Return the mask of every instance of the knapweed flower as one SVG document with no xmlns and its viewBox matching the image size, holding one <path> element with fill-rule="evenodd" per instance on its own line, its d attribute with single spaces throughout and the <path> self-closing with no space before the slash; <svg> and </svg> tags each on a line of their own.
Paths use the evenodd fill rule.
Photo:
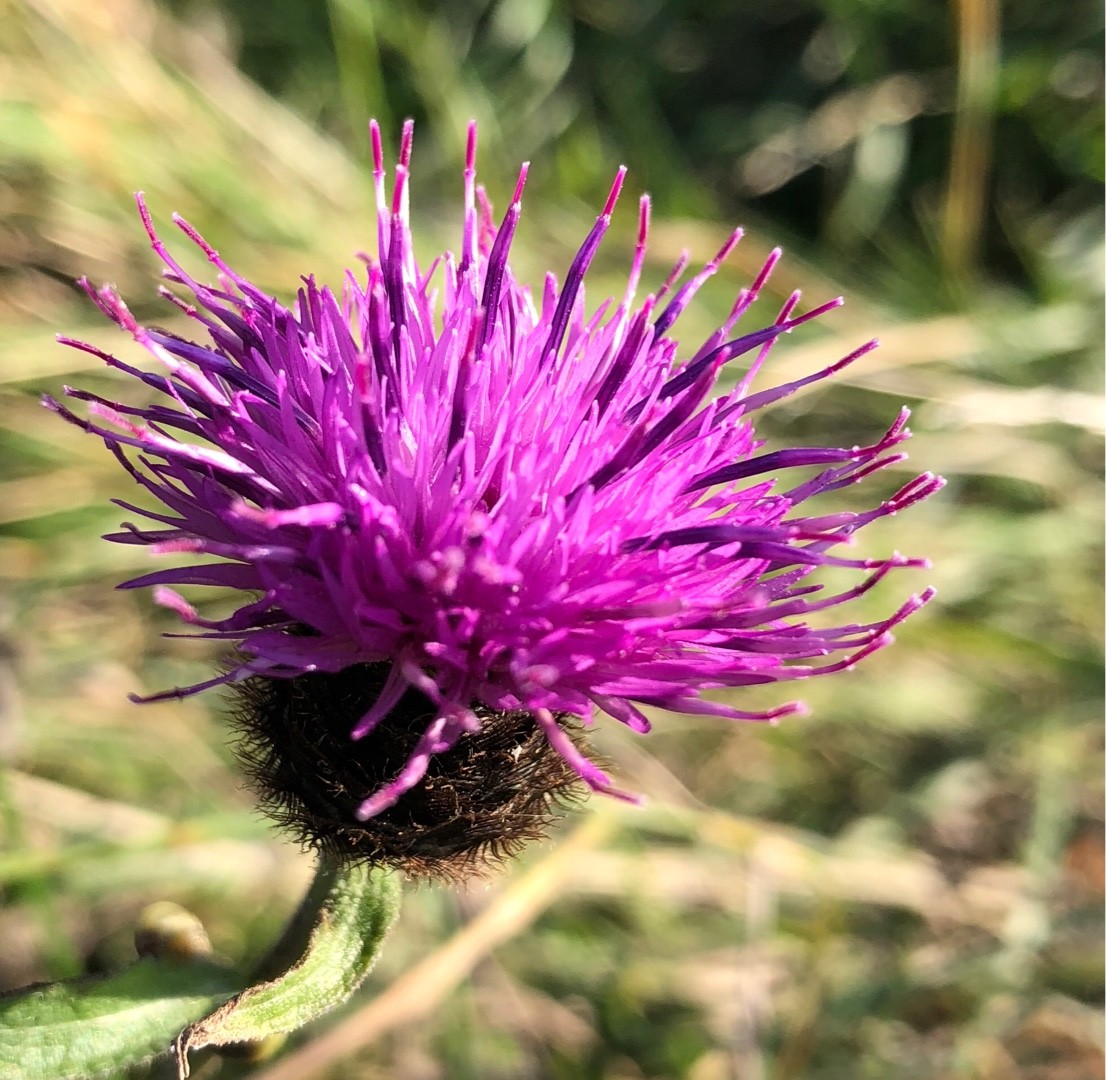
<svg viewBox="0 0 1106 1080">
<path fill-rule="evenodd" d="M 906 410 L 870 446 L 767 448 L 753 433 L 755 413 L 864 356 L 876 342 L 796 382 L 757 390 L 760 370 L 778 337 L 839 305 L 836 299 L 798 315 L 796 293 L 765 327 L 735 335 L 780 257 L 776 250 L 709 340 L 689 350 L 672 335 L 681 312 L 740 240 L 737 230 L 700 272 L 681 285 L 683 259 L 654 294 L 634 300 L 645 257 L 650 202 L 643 199 L 625 294 L 587 311 L 582 284 L 620 194 L 624 169 L 563 280 L 548 274 L 538 296 L 515 280 L 507 257 L 519 223 L 526 165 L 499 227 L 475 178 L 475 127 L 468 132 L 461 248 L 421 270 L 413 254 L 407 204 L 412 128 L 406 125 L 389 198 L 378 128 L 372 127 L 379 252 L 336 293 L 308 277 L 289 308 L 236 273 L 185 221 L 173 219 L 216 268 L 218 285 L 195 281 L 164 247 L 139 196 L 140 214 L 169 281 L 190 296 L 161 291 L 196 326 L 201 342 L 137 323 L 113 289 L 86 290 L 102 311 L 149 351 L 161 369 L 141 371 L 83 342 L 62 339 L 146 384 L 159 403 L 124 405 L 67 387 L 66 394 L 87 403 L 87 420 L 49 400 L 48 406 L 101 439 L 159 509 L 119 503 L 144 521 L 107 538 L 165 555 L 205 555 L 132 580 L 204 635 L 231 644 L 234 658 L 216 678 L 157 698 L 234 685 L 244 758 L 269 809 L 313 846 L 431 873 L 456 871 L 541 831 L 555 801 L 578 785 L 625 798 L 588 754 L 583 733 L 599 711 L 641 733 L 650 730 L 644 707 L 746 720 L 771 720 L 799 710 L 794 702 L 763 713 L 741 710 L 738 694 L 703 694 L 841 672 L 889 642 L 893 628 L 929 598 L 914 595 L 880 623 L 832 622 L 831 616 L 896 568 L 925 564 L 902 556 L 860 559 L 845 551 L 856 530 L 930 495 L 942 481 L 922 473 L 881 504 L 860 511 L 818 510 L 816 500 L 903 459 Z M 213 586 L 238 599 L 236 610 L 220 619 L 204 619 L 172 586 Z M 855 587 L 830 595 L 815 579 L 823 566 L 861 571 Z M 713 395 L 722 367 L 744 356 L 748 365 L 732 390 Z"/>
</svg>

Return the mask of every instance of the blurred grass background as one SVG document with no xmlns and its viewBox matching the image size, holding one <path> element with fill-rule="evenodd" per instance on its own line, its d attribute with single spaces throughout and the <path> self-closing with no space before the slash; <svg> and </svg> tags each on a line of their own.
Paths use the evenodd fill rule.
<svg viewBox="0 0 1106 1080">
<path fill-rule="evenodd" d="M 214 659 L 202 645 L 159 638 L 171 620 L 114 583 L 145 565 L 141 551 L 101 544 L 126 483 L 102 448 L 42 412 L 38 395 L 73 380 L 111 395 L 112 376 L 52 340 L 58 330 L 127 353 L 72 286 L 77 275 L 116 282 L 141 319 L 165 321 L 131 193 L 143 188 L 160 223 L 178 209 L 259 284 L 286 296 L 307 270 L 331 282 L 374 233 L 365 165 L 367 118 L 376 114 L 394 139 L 403 116 L 417 118 L 414 216 L 424 255 L 457 241 L 464 122 L 481 121 L 481 176 L 501 210 L 520 159 L 534 159 L 516 262 L 527 276 L 565 268 L 621 161 L 632 186 L 588 285 L 592 297 L 620 292 L 632 242 L 634 193 L 654 194 L 653 284 L 684 247 L 705 260 L 735 221 L 751 233 L 687 319 L 687 337 L 709 333 L 773 243 L 789 251 L 771 286 L 780 297 L 799 283 L 812 303 L 846 291 L 849 306 L 781 344 L 772 362 L 777 380 L 801 374 L 878 334 L 885 347 L 835 381 L 777 407 L 764 422 L 771 439 L 845 445 L 871 439 L 903 401 L 915 407 L 912 465 L 950 478 L 942 496 L 872 531 L 867 547 L 930 555 L 934 571 L 903 576 L 866 600 L 873 614 L 931 581 L 940 599 L 858 672 L 803 688 L 814 714 L 770 730 L 664 717 L 647 741 L 607 727 L 598 741 L 650 803 L 641 813 L 596 800 L 551 843 L 466 893 L 424 888 L 413 894 L 372 986 L 341 1020 L 298 1036 L 294 1056 L 250 1074 L 264 1077 L 840 1080 L 857 1077 L 1083 1080 L 1102 1076 L 1102 42 L 1100 6 L 988 0 L 793 0 L 764 6 L 708 0 L 462 0 L 447 7 L 418 0 L 98 0 L 0 0 L 0 745 L 10 766 L 0 790 L 0 988 L 126 962 L 135 912 L 162 896 L 193 906 L 226 956 L 255 956 L 274 935 L 309 874 L 309 859 L 271 835 L 240 788 L 213 699 L 135 708 L 125 693 L 199 679 Z M 199 1076 L 241 1076 L 243 1068 L 210 1060 Z"/>
</svg>

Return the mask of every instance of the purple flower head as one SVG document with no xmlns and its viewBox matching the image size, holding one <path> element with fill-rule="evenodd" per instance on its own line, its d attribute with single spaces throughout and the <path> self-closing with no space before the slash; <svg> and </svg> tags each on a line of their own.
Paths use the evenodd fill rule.
<svg viewBox="0 0 1106 1080">
<path fill-rule="evenodd" d="M 141 217 L 170 283 L 191 295 L 163 294 L 197 325 L 199 342 L 138 324 L 114 290 L 85 288 L 98 307 L 160 362 L 156 373 L 135 369 L 85 343 L 62 339 L 136 378 L 159 395 L 157 405 L 127 406 L 66 387 L 87 405 L 87 420 L 48 400 L 49 407 L 100 438 L 159 509 L 119 504 L 145 520 L 107 538 L 165 554 L 209 555 L 129 580 L 123 587 L 153 586 L 155 599 L 207 636 L 234 646 L 233 664 L 209 681 L 154 697 L 182 696 L 224 683 L 245 686 L 246 708 L 270 717 L 246 722 L 254 771 L 289 787 L 295 781 L 257 729 L 274 724 L 306 746 L 325 738 L 309 717 L 325 710 L 332 756 L 357 760 L 360 779 L 329 780 L 331 824 L 372 820 L 433 786 L 463 820 L 463 785 L 439 771 L 469 743 L 496 766 L 464 781 L 483 789 L 534 741 L 556 758 L 552 790 L 580 777 L 593 790 L 626 798 L 584 751 L 580 733 L 600 711 L 642 733 L 651 726 L 641 706 L 745 720 L 773 720 L 801 709 L 795 702 L 752 713 L 703 693 L 845 671 L 892 640 L 891 631 L 933 594 L 913 595 L 880 623 L 849 622 L 848 604 L 896 568 L 926 564 L 900 555 L 865 560 L 848 551 L 856 530 L 933 494 L 943 482 L 926 472 L 871 509 L 826 513 L 815 500 L 903 459 L 907 411 L 868 447 L 769 449 L 753 433 L 755 412 L 850 364 L 876 347 L 871 341 L 832 366 L 780 387 L 753 388 L 778 337 L 840 305 L 839 298 L 799 314 L 796 292 L 765 327 L 738 333 L 780 255 L 775 250 L 714 335 L 694 349 L 671 336 L 680 314 L 741 238 L 738 229 L 698 274 L 679 285 L 684 260 L 655 293 L 636 300 L 649 223 L 649 200 L 640 202 L 638 236 L 624 296 L 585 308 L 583 279 L 606 231 L 623 183 L 624 169 L 561 283 L 550 273 L 537 296 L 516 281 L 507 260 L 520 218 L 526 165 L 499 227 L 475 178 L 475 126 L 469 127 L 461 246 L 423 270 L 414 259 L 407 208 L 412 125 L 406 124 L 389 198 L 378 128 L 372 127 L 379 252 L 336 293 L 306 277 L 290 309 L 239 276 L 184 220 L 173 220 L 216 268 L 218 285 L 199 283 L 167 252 L 139 196 Z M 232 615 L 207 620 L 172 588 L 210 584 L 237 598 Z M 847 591 L 828 595 L 816 576 L 825 566 L 854 568 L 860 580 Z M 721 368 L 742 357 L 746 367 L 734 390 L 713 396 Z M 510 734 L 484 744 L 503 717 L 512 717 Z M 514 799 L 530 781 L 502 781 Z M 403 713 L 402 733 L 385 731 Z M 412 818 L 402 828 L 434 828 Z"/>
</svg>

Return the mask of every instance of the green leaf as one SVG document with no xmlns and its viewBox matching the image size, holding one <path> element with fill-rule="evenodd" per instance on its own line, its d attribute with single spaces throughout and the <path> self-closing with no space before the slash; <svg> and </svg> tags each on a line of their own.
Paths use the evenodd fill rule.
<svg viewBox="0 0 1106 1080">
<path fill-rule="evenodd" d="M 346 1001 L 371 970 L 398 912 L 400 892 L 399 878 L 388 872 L 359 865 L 322 862 L 314 887 L 263 969 L 284 969 L 286 957 L 294 953 L 300 958 L 282 974 L 242 991 L 202 1020 L 183 1031 L 175 1044 L 181 1077 L 188 1077 L 187 1053 L 203 1047 L 256 1042 L 296 1030 Z"/>
<path fill-rule="evenodd" d="M 144 959 L 122 972 L 102 978 L 73 980 L 24 989 L 0 999 L 0 1080 L 87 1080 L 104 1075 L 117 1075 L 127 1067 L 168 1051 L 181 1028 L 220 1004 L 241 987 L 243 980 L 223 967 L 207 961 Z"/>
</svg>

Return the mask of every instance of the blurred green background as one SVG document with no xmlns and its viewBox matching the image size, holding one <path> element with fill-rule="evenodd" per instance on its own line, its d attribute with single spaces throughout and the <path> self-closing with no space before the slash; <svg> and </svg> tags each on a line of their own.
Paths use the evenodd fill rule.
<svg viewBox="0 0 1106 1080">
<path fill-rule="evenodd" d="M 621 161 L 631 186 L 588 285 L 591 298 L 622 292 L 640 189 L 654 194 L 653 286 L 685 246 L 703 261 L 738 221 L 750 234 L 687 318 L 684 335 L 697 346 L 775 242 L 788 250 L 760 314 L 798 284 L 811 304 L 845 291 L 847 308 L 792 336 L 773 355 L 774 381 L 803 374 L 878 334 L 885 347 L 835 380 L 776 408 L 763 424 L 774 443 L 870 441 L 904 401 L 915 408 L 911 467 L 940 470 L 951 483 L 938 498 L 872 530 L 865 549 L 930 555 L 934 570 L 900 575 L 864 601 L 873 616 L 932 581 L 940 598 L 856 673 L 803 688 L 814 714 L 771 730 L 662 716 L 648 740 L 606 726 L 596 740 L 650 804 L 640 813 L 595 800 L 552 841 L 470 890 L 417 889 L 342 1042 L 322 1025 L 298 1036 L 286 1077 L 841 1080 L 857 1077 L 1088 1080 L 1102 1076 L 1102 8 L 1011 0 L 786 0 L 765 6 L 709 0 L 374 0 L 162 0 L 0 0 L 0 745 L 10 766 L 0 791 L 0 989 L 128 962 L 134 914 L 153 898 L 180 899 L 203 917 L 223 955 L 255 957 L 275 934 L 307 878 L 310 860 L 268 832 L 239 784 L 214 699 L 134 708 L 125 693 L 201 679 L 214 658 L 202 644 L 161 639 L 172 620 L 114 583 L 146 564 L 142 551 L 102 544 L 129 485 L 102 447 L 43 413 L 38 396 L 71 380 L 113 396 L 113 377 L 52 340 L 58 330 L 127 353 L 72 286 L 77 275 L 116 282 L 141 319 L 166 321 L 131 192 L 144 188 L 159 222 L 180 210 L 245 274 L 284 297 L 306 271 L 332 282 L 375 233 L 365 166 L 367 118 L 377 115 L 394 142 L 403 116 L 416 117 L 413 218 L 424 257 L 457 242 L 464 122 L 481 121 L 481 176 L 501 210 L 521 159 L 534 160 L 515 264 L 526 278 L 565 269 Z M 271 1075 L 211 1059 L 197 1076 Z"/>
</svg>

